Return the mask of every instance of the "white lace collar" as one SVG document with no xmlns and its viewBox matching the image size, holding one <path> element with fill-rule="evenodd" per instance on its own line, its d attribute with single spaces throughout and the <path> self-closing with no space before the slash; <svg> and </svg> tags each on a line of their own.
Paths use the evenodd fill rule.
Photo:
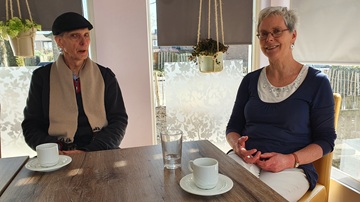
<svg viewBox="0 0 360 202">
<path fill-rule="evenodd" d="M 308 66 L 304 65 L 303 66 L 300 72 L 297 77 L 293 82 L 288 85 L 281 87 L 274 87 L 269 81 L 266 75 L 266 68 L 268 67 L 265 67 L 261 70 L 260 77 L 259 77 L 257 89 L 258 89 L 258 94 L 260 98 L 263 102 L 272 103 L 277 103 L 282 101 L 286 99 L 295 92 L 300 85 L 301 85 L 305 78 L 307 74 L 308 70 Z"/>
</svg>

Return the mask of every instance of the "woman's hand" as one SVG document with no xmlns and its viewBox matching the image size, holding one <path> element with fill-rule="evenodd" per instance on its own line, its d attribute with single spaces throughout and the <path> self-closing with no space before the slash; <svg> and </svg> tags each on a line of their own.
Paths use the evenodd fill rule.
<svg viewBox="0 0 360 202">
<path fill-rule="evenodd" d="M 248 139 L 248 136 L 243 136 L 239 138 L 238 139 L 233 149 L 235 150 L 233 151 L 247 163 L 249 163 L 253 164 L 260 160 L 261 152 L 256 149 L 246 150 L 245 143 Z"/>
<path fill-rule="evenodd" d="M 286 154 L 288 155 L 272 152 L 270 153 L 265 153 L 261 154 L 260 159 L 255 163 L 262 169 L 268 171 L 274 172 L 278 172 L 288 168 L 293 168 L 294 166 L 295 158 L 290 154 Z"/>
</svg>

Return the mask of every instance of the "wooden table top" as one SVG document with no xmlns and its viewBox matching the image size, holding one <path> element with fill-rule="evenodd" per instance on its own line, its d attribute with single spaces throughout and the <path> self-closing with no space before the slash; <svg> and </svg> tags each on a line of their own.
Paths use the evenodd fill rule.
<svg viewBox="0 0 360 202">
<path fill-rule="evenodd" d="M 2 194 L 16 175 L 25 164 L 26 162 L 29 158 L 28 156 L 22 156 L 18 157 L 14 157 L 4 158 L 0 158 L 0 197 Z"/>
<path fill-rule="evenodd" d="M 163 168 L 161 145 L 92 152 L 80 154 L 72 155 L 72 162 L 68 165 L 58 170 L 51 172 L 37 172 L 31 171 L 23 167 L 16 177 L 1 196 L 0 201 L 75 201 L 144 201 L 240 201 L 245 202 L 249 201 L 274 202 L 287 201 L 265 184 L 230 158 L 210 142 L 206 140 L 201 141 L 183 142 L 182 164 L 181 168 L 174 170 L 168 170 Z M 180 180 L 190 172 L 187 165 L 188 161 L 200 157 L 211 157 L 219 160 L 219 172 L 231 178 L 234 184 L 232 189 L 224 194 L 213 196 L 199 196 L 188 193 L 181 188 L 179 184 Z"/>
</svg>

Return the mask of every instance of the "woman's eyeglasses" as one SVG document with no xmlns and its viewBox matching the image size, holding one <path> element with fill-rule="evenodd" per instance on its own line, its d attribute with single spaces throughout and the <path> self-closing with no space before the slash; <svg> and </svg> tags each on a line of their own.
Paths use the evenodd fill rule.
<svg viewBox="0 0 360 202">
<path fill-rule="evenodd" d="M 260 40 L 264 40 L 267 39 L 268 35 L 270 34 L 275 38 L 281 37 L 284 31 L 288 31 L 290 29 L 285 29 L 281 30 L 277 29 L 274 29 L 273 32 L 269 32 L 263 31 L 259 33 L 256 35 Z"/>
</svg>

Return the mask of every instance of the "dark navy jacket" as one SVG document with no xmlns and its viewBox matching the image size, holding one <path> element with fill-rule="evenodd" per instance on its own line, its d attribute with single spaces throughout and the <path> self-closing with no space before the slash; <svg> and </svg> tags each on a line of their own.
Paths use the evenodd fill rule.
<svg viewBox="0 0 360 202">
<path fill-rule="evenodd" d="M 120 88 L 114 73 L 109 69 L 98 64 L 101 73 L 104 80 L 105 87 L 104 98 L 105 107 L 108 126 L 104 127 L 101 131 L 94 133 L 92 130 L 84 111 L 81 97 L 81 93 L 76 94 L 79 114 L 78 119 L 78 128 L 74 138 L 74 142 L 80 150 L 89 151 L 112 149 L 118 148 L 125 134 L 125 132 L 128 122 L 128 117 L 125 108 Z M 24 119 L 22 123 L 23 134 L 26 142 L 34 151 L 37 145 L 48 142 L 58 142 L 58 138 L 48 134 L 49 122 L 49 103 L 50 81 L 50 71 L 52 63 L 38 68 L 33 71 L 28 97 L 24 111 Z"/>
</svg>

